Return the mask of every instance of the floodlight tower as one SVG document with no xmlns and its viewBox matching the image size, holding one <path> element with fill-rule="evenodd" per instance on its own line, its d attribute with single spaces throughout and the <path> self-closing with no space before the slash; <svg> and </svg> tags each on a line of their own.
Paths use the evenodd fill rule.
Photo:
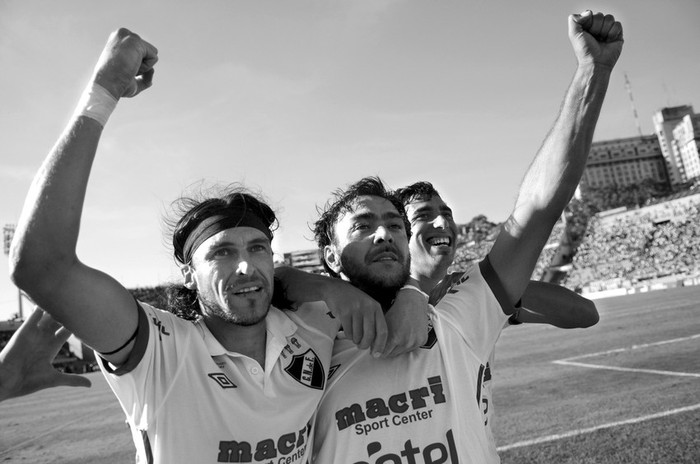
<svg viewBox="0 0 700 464">
<path fill-rule="evenodd" d="M 14 224 L 6 224 L 3 228 L 3 250 L 5 255 L 8 256 L 9 255 L 10 247 L 15 231 L 16 227 Z M 18 315 L 20 320 L 23 321 L 24 320 L 23 313 L 22 292 L 18 287 Z"/>
<path fill-rule="evenodd" d="M 631 84 L 625 71 L 624 75 L 625 81 L 625 87 L 627 91 L 630 101 L 633 113 L 634 120 L 636 125 L 639 136 L 641 137 L 643 136 L 638 116 L 637 111 L 634 100 L 632 91 Z"/>
</svg>

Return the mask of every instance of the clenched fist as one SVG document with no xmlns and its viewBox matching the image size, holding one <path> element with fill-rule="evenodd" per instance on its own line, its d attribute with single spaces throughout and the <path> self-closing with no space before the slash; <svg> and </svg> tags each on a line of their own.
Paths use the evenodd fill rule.
<svg viewBox="0 0 700 464">
<path fill-rule="evenodd" d="M 605 15 L 601 12 L 594 14 L 588 9 L 580 15 L 576 14 L 569 16 L 569 37 L 580 65 L 589 64 L 598 65 L 613 68 L 619 58 L 624 41 L 622 25 L 611 15 Z"/>
<path fill-rule="evenodd" d="M 93 80 L 107 90 L 117 99 L 124 97 L 132 97 L 151 86 L 154 72 L 154 66 L 158 60 L 158 51 L 153 45 L 142 39 L 139 35 L 124 28 L 121 28 L 111 34 L 96 65 Z"/>
</svg>

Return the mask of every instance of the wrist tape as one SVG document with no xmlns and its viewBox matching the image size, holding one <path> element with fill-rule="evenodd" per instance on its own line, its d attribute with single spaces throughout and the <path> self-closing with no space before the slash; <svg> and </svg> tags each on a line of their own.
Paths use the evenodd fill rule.
<svg viewBox="0 0 700 464">
<path fill-rule="evenodd" d="M 94 82 L 85 89 L 75 110 L 74 117 L 83 116 L 90 118 L 98 122 L 103 128 L 107 121 L 117 104 L 117 99 L 112 96 L 105 88 Z"/>
</svg>

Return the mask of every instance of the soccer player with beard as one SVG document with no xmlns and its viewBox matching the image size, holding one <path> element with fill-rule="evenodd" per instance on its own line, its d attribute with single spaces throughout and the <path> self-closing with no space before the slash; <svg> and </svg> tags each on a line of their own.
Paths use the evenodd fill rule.
<svg viewBox="0 0 700 464">
<path fill-rule="evenodd" d="M 397 462 L 492 462 L 493 458 L 477 401 L 479 380 L 483 372 L 483 360 L 492 349 L 512 307 L 509 298 L 490 262 L 486 260 L 466 274 L 457 289 L 469 298 L 466 307 L 455 308 L 455 301 L 448 296 L 436 307 L 428 306 L 427 321 L 433 328 L 427 342 L 419 349 L 398 357 L 377 359 L 342 339 L 335 342 L 328 384 L 316 417 L 312 461 L 320 463 Z M 387 310 L 400 289 L 418 296 L 427 305 L 428 297 L 416 287 L 404 287 L 410 273 L 409 230 L 403 206 L 398 198 L 388 191 L 378 178 L 365 178 L 343 191 L 338 191 L 316 223 L 315 234 L 329 273 L 352 283 L 380 302 Z"/>
<path fill-rule="evenodd" d="M 283 312 L 272 306 L 274 270 L 271 242 L 277 219 L 268 205 L 247 191 L 227 189 L 217 194 L 181 201 L 182 211 L 174 226 L 172 244 L 190 296 L 191 321 L 134 300 L 126 288 L 110 276 L 82 263 L 76 255 L 76 245 L 89 174 L 104 125 L 120 97 L 133 97 L 150 86 L 158 50 L 132 32 L 122 28 L 111 35 L 96 66 L 94 74 L 73 118 L 35 177 L 18 224 L 10 255 L 11 275 L 16 284 L 53 317 L 100 354 L 102 371 L 121 404 L 132 432 L 139 462 L 244 462 L 300 464 L 306 462 L 312 418 L 325 387 L 332 347 L 340 321 L 365 348 L 372 344 L 375 352 L 380 352 L 387 333 L 382 329 L 383 315 L 379 305 L 356 307 L 349 301 L 334 310 L 341 311 L 346 306 L 350 314 L 339 314 L 322 302 L 303 305 L 295 312 Z"/>
<path fill-rule="evenodd" d="M 376 359 L 342 341 L 335 344 L 328 384 L 316 418 L 312 461 L 316 463 L 438 463 L 453 462 L 493 463 L 500 462 L 483 419 L 481 397 L 485 365 L 502 330 L 525 291 L 538 258 L 554 226 L 574 192 L 584 170 L 595 127 L 613 68 L 620 54 L 623 42 L 621 25 L 612 16 L 589 11 L 569 17 L 569 37 L 579 63 L 556 120 L 524 178 L 514 208 L 487 257 L 464 273 L 435 307 L 427 307 L 433 335 L 421 349 L 393 359 Z M 399 218 L 403 206 L 377 183 L 364 181 L 336 194 L 316 224 L 315 235 L 329 271 L 367 290 L 386 307 L 391 301 L 391 289 L 397 290 L 409 268 L 408 229 Z"/>
<path fill-rule="evenodd" d="M 455 272 L 448 274 L 448 269 L 452 265 L 456 251 L 457 227 L 450 208 L 444 201 L 437 190 L 428 182 L 418 182 L 397 190 L 396 194 L 404 205 L 410 225 L 411 235 L 409 244 L 411 260 L 411 277 L 417 281 L 420 289 L 430 295 L 430 304 L 437 305 L 440 300 L 468 271 Z M 508 325 L 518 325 L 524 322 L 537 323 L 545 323 L 561 328 L 585 328 L 596 324 L 599 318 L 595 303 L 563 287 L 538 281 L 530 281 L 515 311 L 508 319 Z M 492 432 L 492 420 L 494 412 L 492 397 L 494 350 L 490 354 L 485 363 L 484 373 L 481 377 L 480 398 L 484 420 L 494 453 L 497 451 Z"/>
</svg>

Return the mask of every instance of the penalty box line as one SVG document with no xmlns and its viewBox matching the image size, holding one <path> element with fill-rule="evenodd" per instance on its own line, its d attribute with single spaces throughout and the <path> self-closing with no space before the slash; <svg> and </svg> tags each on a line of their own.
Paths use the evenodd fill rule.
<svg viewBox="0 0 700 464">
<path fill-rule="evenodd" d="M 553 363 L 561 365 L 568 365 L 596 369 L 609 370 L 623 372 L 648 373 L 650 374 L 674 376 L 700 378 L 700 373 L 693 373 L 670 371 L 621 367 L 579 362 L 573 361 L 615 353 L 619 353 L 662 345 L 687 341 L 700 338 L 700 334 L 696 334 L 691 336 L 632 346 L 593 353 L 552 361 Z"/>
<path fill-rule="evenodd" d="M 700 403 L 693 405 L 652 414 L 626 420 L 614 422 L 586 428 L 577 429 L 559 434 L 554 434 L 498 447 L 496 451 L 501 452 L 523 447 L 546 443 L 591 433 L 601 430 L 640 423 L 646 421 L 692 411 L 700 409 Z M 700 333 L 691 336 L 632 346 L 593 353 L 552 361 L 556 364 L 608 370 L 631 372 L 640 372 L 665 375 L 696 377 L 700 378 L 700 374 L 644 369 L 637 369 L 591 364 L 573 361 L 582 359 L 604 355 L 629 351 L 673 343 L 687 341 L 700 338 Z"/>
<path fill-rule="evenodd" d="M 498 452 L 507 451 L 513 449 L 551 442 L 563 439 L 570 438 L 594 432 L 605 429 L 640 423 L 646 421 L 692 411 L 700 409 L 700 404 L 688 406 L 626 420 L 609 423 L 587 428 L 582 428 L 559 434 L 555 434 L 528 440 L 518 442 L 508 445 L 502 446 L 497 448 Z"/>
</svg>

